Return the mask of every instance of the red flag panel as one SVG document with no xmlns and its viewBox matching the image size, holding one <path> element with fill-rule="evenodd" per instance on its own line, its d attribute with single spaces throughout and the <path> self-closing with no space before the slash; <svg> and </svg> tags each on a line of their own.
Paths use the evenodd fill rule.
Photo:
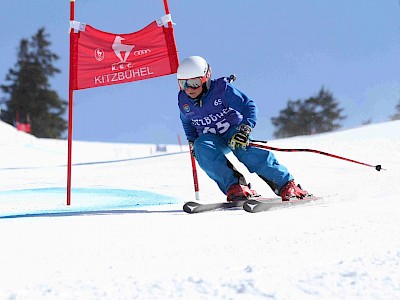
<svg viewBox="0 0 400 300">
<path fill-rule="evenodd" d="M 116 34 L 104 32 L 96 29 L 89 25 L 85 26 L 83 31 L 71 34 L 71 69 L 72 73 L 71 84 L 71 89 L 76 90 L 142 80 L 175 73 L 178 66 L 178 59 L 174 36 L 172 27 L 158 26 L 157 22 L 155 21 L 139 31 L 127 34 Z"/>
</svg>

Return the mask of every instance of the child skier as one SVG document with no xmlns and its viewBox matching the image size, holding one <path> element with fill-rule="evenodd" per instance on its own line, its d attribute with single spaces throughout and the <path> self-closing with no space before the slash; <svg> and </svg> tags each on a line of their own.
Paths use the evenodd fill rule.
<svg viewBox="0 0 400 300">
<path fill-rule="evenodd" d="M 286 168 L 278 162 L 273 153 L 248 145 L 251 133 L 256 124 L 257 116 L 257 108 L 254 102 L 244 94 L 227 82 L 226 78 L 211 80 L 211 69 L 206 60 L 198 56 L 191 56 L 182 61 L 177 71 L 177 76 L 180 89 L 178 96 L 178 104 L 180 111 L 180 118 L 193 155 L 207 175 L 216 182 L 220 189 L 227 197 L 227 201 L 234 201 L 245 200 L 258 194 L 242 181 L 243 176 L 236 171 L 225 155 L 231 151 L 247 168 L 250 172 L 254 172 L 262 178 L 284 202 L 293 197 L 304 198 L 308 193 L 295 184 L 293 177 Z"/>
</svg>

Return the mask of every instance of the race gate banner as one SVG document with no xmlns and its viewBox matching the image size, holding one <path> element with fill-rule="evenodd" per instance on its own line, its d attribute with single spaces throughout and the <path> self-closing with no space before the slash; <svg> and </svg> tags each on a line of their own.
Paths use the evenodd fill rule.
<svg viewBox="0 0 400 300">
<path fill-rule="evenodd" d="M 153 22 L 141 30 L 133 33 L 125 34 L 115 34 L 101 31 L 96 29 L 89 25 L 74 21 L 71 22 L 71 30 L 75 30 L 71 37 L 70 53 L 71 83 L 71 89 L 76 90 L 110 85 L 147 79 L 166 75 L 176 73 L 179 64 L 173 31 L 173 27 L 165 27 L 167 15 Z"/>
</svg>

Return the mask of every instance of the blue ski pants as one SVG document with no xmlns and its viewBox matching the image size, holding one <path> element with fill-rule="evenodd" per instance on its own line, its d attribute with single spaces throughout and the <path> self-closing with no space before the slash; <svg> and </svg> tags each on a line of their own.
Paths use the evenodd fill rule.
<svg viewBox="0 0 400 300">
<path fill-rule="evenodd" d="M 248 146 L 246 149 L 238 148 L 233 150 L 228 146 L 228 142 L 236 130 L 229 130 L 227 134 L 223 136 L 209 133 L 203 134 L 195 140 L 194 147 L 196 158 L 200 167 L 205 171 L 208 176 L 216 182 L 222 192 L 226 194 L 228 189 L 233 185 L 238 183 L 238 178 L 236 177 L 232 168 L 228 166 L 226 154 L 232 151 L 239 161 L 243 163 L 251 173 L 255 173 L 265 180 L 269 181 L 269 185 L 275 187 L 279 191 L 288 181 L 293 179 L 287 168 L 279 163 L 272 152 L 255 147 Z"/>
</svg>

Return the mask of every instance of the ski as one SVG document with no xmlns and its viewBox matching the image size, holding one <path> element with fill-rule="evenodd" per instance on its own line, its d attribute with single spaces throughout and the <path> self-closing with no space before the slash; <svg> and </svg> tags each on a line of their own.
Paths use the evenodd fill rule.
<svg viewBox="0 0 400 300">
<path fill-rule="evenodd" d="M 214 211 L 223 210 L 230 210 L 235 209 L 242 208 L 246 211 L 251 213 L 255 213 L 263 211 L 267 211 L 274 208 L 281 207 L 291 207 L 308 203 L 323 198 L 316 196 L 310 195 L 302 199 L 295 198 L 289 201 L 282 201 L 280 197 L 269 197 L 271 198 L 260 197 L 252 198 L 248 200 L 244 201 L 225 202 L 207 203 L 200 203 L 192 201 L 185 203 L 183 207 L 184 212 L 191 214 Z"/>
<path fill-rule="evenodd" d="M 209 203 L 201 203 L 190 201 L 192 202 L 188 202 L 183 205 L 183 210 L 187 213 L 191 214 L 204 212 L 220 210 L 224 210 L 238 208 L 242 208 L 244 201 L 227 202 Z"/>
<path fill-rule="evenodd" d="M 235 209 L 242 208 L 245 201 L 222 202 L 212 203 L 201 203 L 190 201 L 192 202 L 188 202 L 183 205 L 183 210 L 187 213 L 191 214 L 211 211 L 226 210 L 230 210 Z M 281 198 L 277 197 L 266 198 L 264 197 L 255 197 L 248 200 L 246 201 L 252 200 L 265 201 L 270 203 L 271 202 L 281 202 Z"/>
<path fill-rule="evenodd" d="M 287 201 L 283 201 L 279 199 L 281 201 L 264 201 L 261 199 L 250 199 L 244 202 L 243 205 L 243 209 L 248 212 L 251 213 L 256 213 L 270 210 L 274 208 L 284 208 L 296 206 L 301 205 L 315 201 L 322 198 L 323 197 L 312 196 L 314 195 L 310 195 L 302 199 L 295 198 L 291 200 Z"/>
</svg>

